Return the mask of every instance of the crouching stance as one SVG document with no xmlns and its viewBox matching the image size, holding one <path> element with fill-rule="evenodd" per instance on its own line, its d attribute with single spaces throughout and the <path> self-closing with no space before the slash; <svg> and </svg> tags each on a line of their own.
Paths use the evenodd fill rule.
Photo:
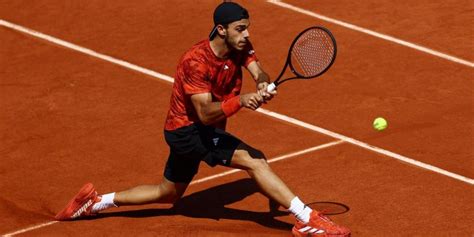
<svg viewBox="0 0 474 237">
<path fill-rule="evenodd" d="M 162 183 L 155 185 L 141 185 L 124 191 L 98 195 L 92 184 L 86 184 L 61 212 L 56 215 L 57 220 L 70 220 L 80 217 L 93 215 L 103 210 L 113 207 L 154 203 L 173 203 L 180 199 L 198 170 L 199 165 L 202 160 L 211 166 L 220 165 L 245 170 L 258 185 L 262 193 L 290 211 L 297 219 L 292 231 L 294 236 L 350 236 L 350 230 L 336 224 L 320 213 L 306 206 L 270 168 L 263 153 L 225 131 L 227 118 L 239 111 L 242 107 L 255 110 L 263 103 L 271 100 L 277 92 L 268 93 L 266 89 L 270 82 L 269 78 L 260 65 L 252 45 L 249 40 L 249 16 L 247 10 L 234 2 L 224 2 L 215 9 L 214 16 L 215 25 L 208 39 L 202 41 L 196 44 L 181 57 L 176 73 L 170 103 L 170 107 L 166 120 L 164 130 L 165 139 L 170 149 Z M 249 71 L 256 83 L 256 93 L 241 94 L 242 78 L 242 66 Z"/>
</svg>

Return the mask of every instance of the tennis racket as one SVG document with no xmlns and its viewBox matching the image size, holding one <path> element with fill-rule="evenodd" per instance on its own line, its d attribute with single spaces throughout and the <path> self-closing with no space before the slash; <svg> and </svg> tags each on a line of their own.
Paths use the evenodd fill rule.
<svg viewBox="0 0 474 237">
<path fill-rule="evenodd" d="M 267 87 L 267 92 L 272 92 L 278 86 L 284 82 L 295 79 L 311 79 L 319 76 L 326 72 L 331 67 L 335 60 L 337 51 L 337 47 L 335 39 L 331 32 L 327 29 L 319 26 L 315 26 L 304 30 L 294 39 L 290 47 L 286 62 L 284 67 L 277 79 Z M 295 76 L 281 79 L 288 67 Z"/>
</svg>

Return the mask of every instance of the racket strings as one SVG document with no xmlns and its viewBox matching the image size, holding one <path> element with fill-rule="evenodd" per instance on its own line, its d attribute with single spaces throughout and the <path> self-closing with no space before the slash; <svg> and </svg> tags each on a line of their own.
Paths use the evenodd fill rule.
<svg viewBox="0 0 474 237">
<path fill-rule="evenodd" d="M 313 77 L 323 72 L 331 63 L 334 56 L 335 47 L 331 38 L 325 31 L 318 29 L 314 29 L 306 32 L 298 38 L 294 45 L 291 53 L 293 69 L 299 74 L 305 77 Z"/>
</svg>

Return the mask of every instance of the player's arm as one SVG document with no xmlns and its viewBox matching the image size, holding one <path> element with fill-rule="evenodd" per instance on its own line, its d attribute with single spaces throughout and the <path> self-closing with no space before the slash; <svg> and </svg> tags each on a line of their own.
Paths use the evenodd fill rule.
<svg viewBox="0 0 474 237">
<path fill-rule="evenodd" d="M 255 80 L 257 87 L 258 93 L 263 96 L 263 98 L 267 101 L 272 99 L 275 94 L 276 96 L 276 90 L 270 93 L 267 92 L 267 87 L 270 83 L 270 78 L 268 74 L 263 70 L 259 62 L 257 61 L 252 61 L 247 67 L 247 69 Z"/>
<path fill-rule="evenodd" d="M 259 94 L 255 93 L 244 94 L 244 95 L 233 97 L 229 99 L 222 102 L 213 102 L 211 93 L 200 93 L 191 95 L 191 100 L 195 108 L 195 110 L 200 120 L 203 124 L 208 125 L 213 124 L 222 120 L 232 115 L 237 112 L 240 108 L 245 107 L 254 110 L 258 108 L 261 104 L 263 100 Z"/>
</svg>

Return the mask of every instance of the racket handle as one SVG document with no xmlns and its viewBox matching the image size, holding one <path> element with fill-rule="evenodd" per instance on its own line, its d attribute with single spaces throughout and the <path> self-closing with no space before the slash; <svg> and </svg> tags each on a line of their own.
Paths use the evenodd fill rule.
<svg viewBox="0 0 474 237">
<path fill-rule="evenodd" d="M 267 86 L 267 92 L 269 92 L 269 93 L 274 91 L 276 87 L 275 83 L 271 83 L 271 84 Z"/>
</svg>

